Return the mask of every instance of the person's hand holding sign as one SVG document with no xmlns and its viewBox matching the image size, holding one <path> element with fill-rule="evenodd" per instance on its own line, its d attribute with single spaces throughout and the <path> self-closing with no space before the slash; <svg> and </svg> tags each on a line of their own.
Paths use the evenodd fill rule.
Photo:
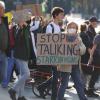
<svg viewBox="0 0 100 100">
<path fill-rule="evenodd" d="M 93 57 L 91 56 L 89 59 L 87 66 L 91 65 L 92 61 L 93 61 Z"/>
<path fill-rule="evenodd" d="M 79 45 L 81 43 L 81 39 L 80 38 L 76 38 L 74 43 L 72 44 Z"/>
</svg>

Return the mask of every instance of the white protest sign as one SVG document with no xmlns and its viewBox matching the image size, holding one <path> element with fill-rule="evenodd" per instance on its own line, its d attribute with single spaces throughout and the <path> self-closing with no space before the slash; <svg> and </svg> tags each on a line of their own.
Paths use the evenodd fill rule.
<svg viewBox="0 0 100 100">
<path fill-rule="evenodd" d="M 79 54 L 80 50 L 78 45 L 76 45 L 73 43 L 69 43 L 67 39 L 67 35 L 65 34 L 38 34 L 37 37 L 37 65 L 59 65 L 57 64 L 62 65 L 66 65 L 66 64 L 70 65 L 74 65 L 78 64 L 79 58 Z"/>
</svg>

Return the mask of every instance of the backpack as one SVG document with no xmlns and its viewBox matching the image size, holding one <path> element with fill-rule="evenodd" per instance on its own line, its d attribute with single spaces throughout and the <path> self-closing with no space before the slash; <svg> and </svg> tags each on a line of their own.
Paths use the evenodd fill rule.
<svg viewBox="0 0 100 100">
<path fill-rule="evenodd" d="M 37 34 L 42 33 L 46 33 L 46 29 L 48 25 L 49 24 L 45 25 L 43 28 L 40 24 L 39 27 L 39 28 L 31 32 L 33 32 L 34 33 L 35 43 L 37 43 Z M 50 25 L 52 28 L 52 33 L 54 33 L 54 27 L 51 23 Z"/>
<path fill-rule="evenodd" d="M 42 33 L 46 33 L 46 29 L 48 25 L 50 25 L 52 29 L 52 33 L 54 33 L 54 26 L 51 24 L 47 24 L 47 25 L 43 27 Z"/>
<path fill-rule="evenodd" d="M 0 26 L 0 50 L 3 51 L 7 50 L 8 46 L 8 32 L 6 27 L 4 23 L 1 23 Z"/>
</svg>

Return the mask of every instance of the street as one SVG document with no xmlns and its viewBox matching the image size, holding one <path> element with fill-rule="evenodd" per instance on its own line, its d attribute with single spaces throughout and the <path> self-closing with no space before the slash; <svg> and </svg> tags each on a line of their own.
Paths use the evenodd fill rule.
<svg viewBox="0 0 100 100">
<path fill-rule="evenodd" d="M 70 88 L 72 89 L 66 90 L 65 96 L 66 100 L 79 100 L 75 89 L 74 88 Z M 28 100 L 43 100 L 45 99 L 36 98 L 38 97 L 34 96 L 33 92 L 32 94 L 32 89 L 28 87 L 26 87 L 25 90 L 25 96 L 26 96 Z M 0 100 L 11 100 L 7 91 L 9 90 L 7 89 L 5 89 L 0 86 Z M 100 100 L 100 96 L 99 98 L 90 98 L 87 100 Z M 50 96 L 46 97 L 46 99 L 44 100 L 50 100 Z M 97 92 L 100 94 L 100 91 Z"/>
</svg>

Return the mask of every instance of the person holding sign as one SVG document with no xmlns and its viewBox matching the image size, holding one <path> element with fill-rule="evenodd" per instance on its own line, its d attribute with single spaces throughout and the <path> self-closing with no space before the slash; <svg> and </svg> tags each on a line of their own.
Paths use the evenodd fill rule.
<svg viewBox="0 0 100 100">
<path fill-rule="evenodd" d="M 53 34 L 57 33 L 60 34 L 61 32 L 61 28 L 60 30 L 59 22 L 62 21 L 63 17 L 64 19 L 64 10 L 62 8 L 58 7 L 54 7 L 51 12 L 52 16 L 53 20 L 52 18 L 53 21 L 48 24 L 46 28 L 46 34 L 50 34 L 48 33 Z M 39 86 L 38 89 L 42 98 L 45 98 L 44 93 L 45 88 L 52 84 L 52 93 L 51 100 L 56 100 L 57 96 L 57 88 L 58 80 L 59 72 L 57 71 L 57 67 L 53 65 L 49 65 L 52 67 L 52 73 L 53 73 L 51 78 L 50 79 Z"/>
<path fill-rule="evenodd" d="M 60 86 L 58 90 L 58 93 L 57 100 L 62 100 L 64 99 L 64 95 L 66 87 L 68 84 L 69 75 L 71 74 L 71 76 L 75 85 L 75 87 L 76 89 L 80 100 L 87 100 L 87 99 L 84 92 L 84 87 L 83 82 L 81 76 L 79 65 L 80 63 L 80 58 L 76 65 L 58 65 L 58 71 L 62 72 L 61 73 L 61 82 Z M 79 50 L 77 51 L 77 55 L 78 55 L 80 56 L 84 54 L 86 49 L 83 43 L 82 42 L 82 41 L 77 32 L 78 30 L 78 25 L 76 23 L 72 22 L 70 22 L 67 26 L 67 30 L 64 32 L 67 32 L 67 40 L 70 44 L 71 42 L 71 45 L 76 45 L 75 48 L 78 48 L 73 50 Z"/>
</svg>

